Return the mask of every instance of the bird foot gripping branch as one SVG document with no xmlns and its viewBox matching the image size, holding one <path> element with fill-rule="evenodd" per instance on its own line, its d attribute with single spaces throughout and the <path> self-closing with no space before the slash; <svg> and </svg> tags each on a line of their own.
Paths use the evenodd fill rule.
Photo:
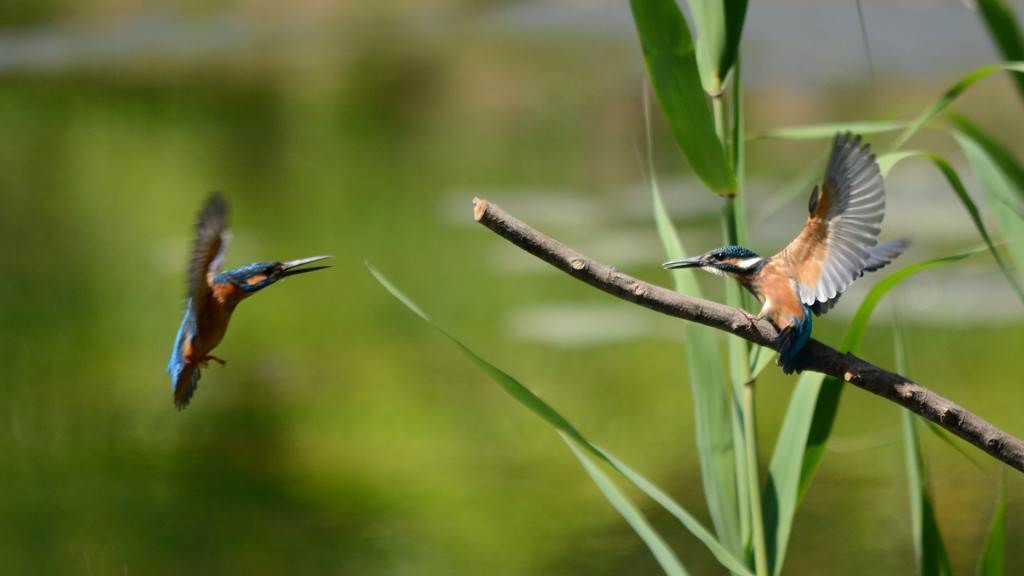
<svg viewBox="0 0 1024 576">
<path fill-rule="evenodd" d="M 780 364 L 786 374 L 801 371 L 803 364 L 798 357 L 811 334 L 812 316 L 827 313 L 850 284 L 865 273 L 880 269 L 904 251 L 910 242 L 906 239 L 882 243 L 878 241 L 885 209 L 885 190 L 879 167 L 868 145 L 860 145 L 861 139 L 847 133 L 836 135 L 821 187 L 815 187 L 809 201 L 809 216 L 803 231 L 781 252 L 768 259 L 740 246 L 728 246 L 712 250 L 700 256 L 667 262 L 663 265 L 665 269 L 698 267 L 717 275 L 735 278 L 761 301 L 763 307 L 756 317 L 744 311 L 750 322 L 767 317 L 780 329 L 777 344 Z"/>
<path fill-rule="evenodd" d="M 323 260 L 331 256 L 318 256 L 286 262 L 259 262 L 228 271 L 221 272 L 229 237 L 226 204 L 222 193 L 214 193 L 207 201 L 199 216 L 188 284 L 188 302 L 183 320 L 178 332 L 167 369 L 172 379 L 175 406 L 180 410 L 187 406 L 200 378 L 200 367 L 205 367 L 211 359 L 225 365 L 223 360 L 209 354 L 222 340 L 235 307 L 244 299 L 281 279 L 294 275 L 328 268 L 328 265 L 300 268 L 308 264 Z"/>
</svg>

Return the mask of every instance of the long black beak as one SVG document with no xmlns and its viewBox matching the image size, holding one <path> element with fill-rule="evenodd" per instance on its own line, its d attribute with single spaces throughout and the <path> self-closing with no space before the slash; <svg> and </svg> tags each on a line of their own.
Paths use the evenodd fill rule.
<svg viewBox="0 0 1024 576">
<path fill-rule="evenodd" d="M 666 262 L 662 265 L 664 269 L 677 269 L 695 267 L 705 267 L 709 262 L 701 257 L 692 257 L 690 258 L 682 259 Z"/>
<path fill-rule="evenodd" d="M 316 256 L 282 263 L 278 270 L 277 276 L 283 277 L 329 268 L 330 265 L 319 266 L 304 268 L 297 268 L 307 264 L 323 260 L 333 256 Z"/>
</svg>

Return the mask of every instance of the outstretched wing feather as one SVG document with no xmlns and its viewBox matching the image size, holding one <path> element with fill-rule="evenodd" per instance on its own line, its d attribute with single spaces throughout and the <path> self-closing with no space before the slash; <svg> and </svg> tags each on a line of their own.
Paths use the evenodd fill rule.
<svg viewBox="0 0 1024 576">
<path fill-rule="evenodd" d="M 197 387 L 201 374 L 200 367 L 196 364 L 186 364 L 175 382 L 174 391 L 174 400 L 176 408 L 180 410 L 187 406 Z"/>
<path fill-rule="evenodd" d="M 794 276 L 801 301 L 817 313 L 823 313 L 831 307 L 846 288 L 865 271 L 873 271 L 886 264 L 906 247 L 906 241 L 877 244 L 885 207 L 884 183 L 869 144 L 861 145 L 860 138 L 845 132 L 835 137 L 822 186 L 812 196 L 808 221 L 800 235 L 775 257 L 787 264 Z"/>
<path fill-rule="evenodd" d="M 189 303 L 193 317 L 199 322 L 204 318 L 204 308 L 211 298 L 212 279 L 221 270 L 229 239 L 229 232 L 227 226 L 227 211 L 225 199 L 221 193 L 215 192 L 207 201 L 199 216 L 196 232 L 196 236 L 190 268 L 188 289 Z M 197 330 L 195 334 L 196 339 L 203 330 Z"/>
</svg>

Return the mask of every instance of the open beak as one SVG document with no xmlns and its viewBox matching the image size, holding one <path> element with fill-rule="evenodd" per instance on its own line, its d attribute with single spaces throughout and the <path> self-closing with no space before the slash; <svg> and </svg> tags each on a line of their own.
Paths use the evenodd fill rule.
<svg viewBox="0 0 1024 576">
<path fill-rule="evenodd" d="M 319 270 L 330 267 L 330 265 L 326 265 L 303 268 L 298 267 L 314 262 L 323 260 L 333 256 L 316 256 L 282 263 L 278 270 L 277 276 L 282 278 L 287 276 Z"/>
<path fill-rule="evenodd" d="M 702 267 L 706 266 L 708 262 L 701 257 L 694 257 L 666 262 L 662 265 L 664 269 L 677 269 L 695 267 Z"/>
</svg>

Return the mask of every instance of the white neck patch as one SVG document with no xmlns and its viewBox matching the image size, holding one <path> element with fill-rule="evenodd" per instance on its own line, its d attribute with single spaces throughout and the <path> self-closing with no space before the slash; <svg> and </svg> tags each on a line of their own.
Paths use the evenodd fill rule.
<svg viewBox="0 0 1024 576">
<path fill-rule="evenodd" d="M 736 266 L 742 269 L 749 269 L 755 266 L 758 262 L 762 261 L 760 257 L 755 257 L 744 260 L 737 263 Z"/>
</svg>

